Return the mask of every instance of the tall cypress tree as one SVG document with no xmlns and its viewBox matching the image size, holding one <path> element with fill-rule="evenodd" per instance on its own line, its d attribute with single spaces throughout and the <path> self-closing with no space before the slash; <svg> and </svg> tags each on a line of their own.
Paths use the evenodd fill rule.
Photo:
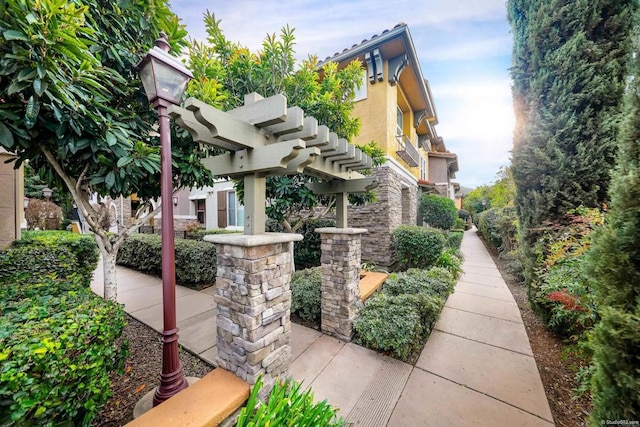
<svg viewBox="0 0 640 427">
<path fill-rule="evenodd" d="M 592 383 L 592 395 L 594 406 L 590 420 L 592 425 L 601 425 L 607 420 L 640 420 L 640 62 L 636 56 L 632 64 L 632 78 L 628 87 L 625 105 L 625 118 L 618 141 L 619 145 L 616 168 L 612 176 L 610 191 L 610 213 L 605 228 L 599 231 L 594 239 L 589 259 L 592 272 L 595 278 L 595 289 L 601 320 L 592 333 L 592 344 L 594 355 L 595 372 Z M 636 38 L 635 52 L 639 52 L 640 44 Z"/>
<path fill-rule="evenodd" d="M 567 211 L 578 206 L 597 207 L 605 201 L 610 171 L 614 163 L 616 130 L 624 88 L 630 47 L 631 18 L 635 0 L 508 0 L 508 13 L 514 36 L 512 77 L 516 126 L 513 155 L 513 174 L 517 189 L 516 202 L 522 232 L 525 261 L 525 276 L 529 284 L 535 284 L 534 270 L 536 257 L 544 250 L 538 243 L 547 223 L 561 221 Z"/>
</svg>

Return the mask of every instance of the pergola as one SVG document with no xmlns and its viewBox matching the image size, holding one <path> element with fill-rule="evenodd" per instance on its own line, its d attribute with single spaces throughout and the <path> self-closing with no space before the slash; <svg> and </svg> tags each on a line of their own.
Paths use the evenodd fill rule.
<svg viewBox="0 0 640 427">
<path fill-rule="evenodd" d="M 321 179 L 323 181 L 306 184 L 316 194 L 334 194 L 336 198 L 336 227 L 347 228 L 347 193 L 361 193 L 376 187 L 377 183 L 374 178 L 362 175 L 359 171 L 372 168 L 372 159 L 358 148 L 317 122 L 314 117 L 305 117 L 303 110 L 296 106 L 288 108 L 286 98 L 280 94 L 265 98 L 255 93 L 245 96 L 244 105 L 225 113 L 195 98 L 188 98 L 183 106 L 169 106 L 169 113 L 179 125 L 190 133 L 194 141 L 223 149 L 226 153 L 206 158 L 202 162 L 216 176 L 224 176 L 244 180 L 245 229 L 243 234 L 256 235 L 265 234 L 266 177 L 304 173 Z"/>
</svg>

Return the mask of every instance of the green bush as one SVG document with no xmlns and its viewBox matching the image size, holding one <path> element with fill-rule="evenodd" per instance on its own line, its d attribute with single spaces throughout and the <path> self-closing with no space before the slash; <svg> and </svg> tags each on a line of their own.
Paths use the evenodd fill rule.
<svg viewBox="0 0 640 427">
<path fill-rule="evenodd" d="M 329 405 L 326 400 L 314 404 L 314 396 L 310 387 L 303 392 L 300 384 L 288 377 L 283 383 L 276 381 L 271 391 L 267 403 L 258 400 L 258 394 L 263 385 L 261 376 L 253 387 L 247 405 L 242 408 L 237 420 L 236 427 L 257 427 L 280 426 L 312 427 L 319 426 L 337 427 L 345 425 L 344 421 L 337 414 L 338 409 Z"/>
<path fill-rule="evenodd" d="M 543 280 L 538 288 L 535 297 L 535 306 L 546 322 L 548 327 L 558 333 L 566 336 L 579 335 L 593 327 L 597 319 L 591 279 L 585 273 L 584 268 L 585 256 L 565 260 L 550 267 L 542 276 Z"/>
<path fill-rule="evenodd" d="M 55 247 L 31 246 L 25 246 L 0 252 L 0 283 L 10 283 L 24 277 L 36 281 L 49 277 L 65 278 L 78 273 L 80 269 L 78 265 L 77 259 L 72 251 L 68 248 L 63 246 Z"/>
<path fill-rule="evenodd" d="M 295 232 L 303 235 L 303 240 L 294 242 L 294 262 L 297 269 L 303 269 L 313 267 L 320 266 L 321 262 L 321 244 L 320 235 L 314 231 L 318 228 L 335 227 L 335 220 L 321 219 L 308 220 Z M 270 219 L 267 223 L 267 231 L 274 232 L 285 232 L 283 226 L 278 222 Z M 296 226 L 295 222 L 292 226 Z"/>
<path fill-rule="evenodd" d="M 409 226 L 404 225 L 395 229 L 392 234 L 392 246 L 401 268 L 427 268 L 434 264 L 445 247 L 446 241 L 441 231 L 431 227 Z"/>
<path fill-rule="evenodd" d="M 237 234 L 242 232 L 238 230 L 216 229 L 204 230 L 206 229 L 192 229 L 187 231 L 185 235 L 185 239 L 192 240 L 202 241 L 204 237 L 208 235 L 221 234 Z"/>
<path fill-rule="evenodd" d="M 401 296 L 394 296 L 378 292 L 366 301 L 358 317 L 354 322 L 353 327 L 356 334 L 355 342 L 377 351 L 387 352 L 402 360 L 408 360 L 414 351 L 418 350 L 424 342 L 424 330 L 419 311 L 414 304 L 407 304 L 407 300 Z"/>
<path fill-rule="evenodd" d="M 99 250 L 94 238 L 92 235 L 72 233 L 67 231 L 26 231 L 22 233 L 22 238 L 14 242 L 13 246 L 17 248 L 30 247 L 37 247 L 54 248 L 63 247 L 69 249 L 75 257 L 77 262 L 77 271 L 84 279 L 87 287 L 90 283 L 93 272 L 96 268 L 99 260 Z"/>
<path fill-rule="evenodd" d="M 495 208 L 484 211 L 478 216 L 476 225 L 487 243 L 502 252 L 507 252 L 512 250 L 516 247 L 517 241 L 517 218 L 515 208 L 511 207 L 506 207 L 502 208 Z"/>
<path fill-rule="evenodd" d="M 434 266 L 429 269 L 426 273 L 427 277 L 438 280 L 448 285 L 452 292 L 457 282 L 457 280 L 453 273 L 444 267 L 440 267 Z"/>
<path fill-rule="evenodd" d="M 0 425 L 89 425 L 91 420 L 110 395 L 110 373 L 122 367 L 126 354 L 126 346 L 117 346 L 116 341 L 121 334 L 125 323 L 125 314 L 120 306 L 96 296 L 83 284 L 80 276 L 76 275 L 63 279 L 45 279 L 33 280 L 25 278 L 0 286 L 0 305 L 4 311 L 0 319 Z"/>
<path fill-rule="evenodd" d="M 448 280 L 445 281 L 432 277 L 443 273 L 429 273 L 430 270 L 410 269 L 404 272 L 390 274 L 383 286 L 383 292 L 391 295 L 414 294 L 424 294 L 432 296 L 437 296 L 443 300 L 447 298 L 453 290 L 455 284 Z"/>
<path fill-rule="evenodd" d="M 321 284 L 322 280 L 320 266 L 293 272 L 291 279 L 291 289 L 292 295 L 291 308 L 291 312 L 299 317 L 308 321 L 319 321 L 321 314 Z"/>
<path fill-rule="evenodd" d="M 454 249 L 448 249 L 442 252 L 434 264 L 434 266 L 439 267 L 445 268 L 447 270 L 453 275 L 454 279 L 457 279 L 463 271 L 462 270 L 462 261 L 458 251 Z"/>
<path fill-rule="evenodd" d="M 178 285 L 195 288 L 205 285 L 215 283 L 216 271 L 216 258 L 215 245 L 209 242 L 183 239 L 175 239 L 175 248 L 176 281 Z M 161 275 L 161 236 L 146 234 L 136 234 L 127 238 L 119 249 L 116 263 L 148 274 Z"/>
<path fill-rule="evenodd" d="M 453 230 L 446 233 L 447 243 L 448 243 L 448 247 L 457 250 L 459 250 L 461 246 L 462 241 L 464 234 L 464 232 L 460 230 Z"/>
<path fill-rule="evenodd" d="M 453 200 L 445 197 L 427 194 L 426 194 L 421 197 L 418 203 L 419 214 L 425 223 L 432 227 L 438 228 L 444 230 L 448 230 L 454 227 L 455 222 L 458 217 L 458 211 Z"/>
</svg>

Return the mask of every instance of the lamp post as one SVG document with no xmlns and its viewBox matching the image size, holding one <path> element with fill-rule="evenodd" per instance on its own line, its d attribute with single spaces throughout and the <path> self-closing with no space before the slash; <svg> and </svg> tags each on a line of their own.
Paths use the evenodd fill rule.
<svg viewBox="0 0 640 427">
<path fill-rule="evenodd" d="M 53 192 L 54 191 L 47 187 L 46 186 L 43 190 L 42 188 L 42 194 L 46 201 L 50 201 Z"/>
<path fill-rule="evenodd" d="M 175 287 L 175 252 L 172 195 L 172 177 L 170 124 L 167 107 L 179 104 L 188 82 L 194 76 L 185 66 L 169 54 L 170 47 L 165 34 L 161 32 L 153 47 L 137 66 L 144 88 L 150 103 L 158 111 L 161 148 L 161 172 L 162 256 L 163 314 L 163 358 L 161 382 L 153 397 L 153 405 L 156 406 L 188 386 L 180 362 L 178 353 Z"/>
</svg>

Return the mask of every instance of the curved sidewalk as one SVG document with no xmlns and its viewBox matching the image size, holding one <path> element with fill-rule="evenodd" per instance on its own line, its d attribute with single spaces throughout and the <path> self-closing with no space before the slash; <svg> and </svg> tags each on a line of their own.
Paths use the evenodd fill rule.
<svg viewBox="0 0 640 427">
<path fill-rule="evenodd" d="M 553 424 L 553 419 L 518 307 L 496 266 L 474 229 L 465 232 L 461 250 L 464 256 L 463 271 L 454 292 L 447 301 L 440 318 L 411 374 L 400 399 L 387 426 L 416 426 L 421 425 L 454 426 L 476 425 L 481 426 L 548 426 Z"/>
</svg>

